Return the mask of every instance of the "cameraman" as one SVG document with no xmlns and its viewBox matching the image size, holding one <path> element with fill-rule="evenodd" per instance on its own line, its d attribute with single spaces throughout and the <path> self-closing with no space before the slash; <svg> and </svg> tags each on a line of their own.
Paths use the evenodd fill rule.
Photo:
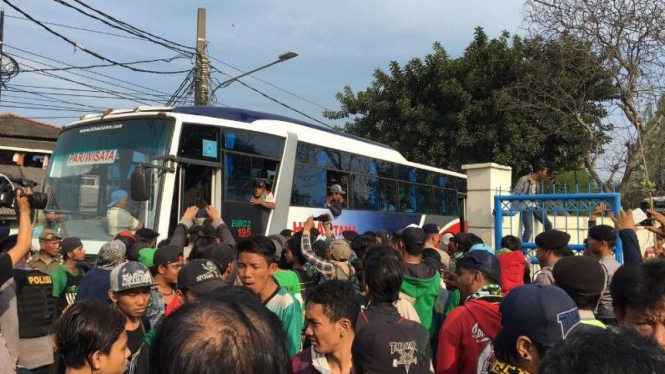
<svg viewBox="0 0 665 374">
<path fill-rule="evenodd" d="M 13 277 L 12 268 L 24 258 L 31 248 L 32 232 L 32 227 L 30 217 L 30 204 L 27 196 L 31 194 L 30 189 L 20 190 L 15 191 L 15 203 L 18 208 L 19 228 L 17 242 L 15 246 L 5 253 L 0 256 L 0 286 Z"/>
</svg>

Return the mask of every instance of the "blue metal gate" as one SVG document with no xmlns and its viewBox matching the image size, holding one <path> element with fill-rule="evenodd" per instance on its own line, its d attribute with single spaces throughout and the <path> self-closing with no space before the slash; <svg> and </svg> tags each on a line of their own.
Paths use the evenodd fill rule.
<svg viewBox="0 0 665 374">
<path fill-rule="evenodd" d="M 494 212 L 495 242 L 498 250 L 502 239 L 508 233 L 504 233 L 504 218 L 510 218 L 509 234 L 521 238 L 523 228 L 520 218 L 518 226 L 519 229 L 516 236 L 513 227 L 513 217 L 520 217 L 524 214 L 535 215 L 541 215 L 538 217 L 555 216 L 553 228 L 569 232 L 569 219 L 577 221 L 576 229 L 577 233 L 576 244 L 568 245 L 571 249 L 579 251 L 584 249 L 583 241 L 586 235 L 582 236 L 580 227 L 581 217 L 587 216 L 599 205 L 604 202 L 608 211 L 613 212 L 616 217 L 621 209 L 621 199 L 619 193 L 583 193 L 581 194 L 551 194 L 529 195 L 505 195 L 497 194 L 494 198 Z M 615 250 L 616 260 L 623 264 L 622 244 L 618 238 Z M 523 242 L 523 252 L 532 251 L 537 247 L 530 237 L 528 242 Z M 557 227 L 557 221 L 556 216 L 565 215 L 564 226 Z M 575 239 L 575 235 L 571 235 L 571 242 Z M 612 225 L 612 221 L 606 222 L 600 222 Z M 532 227 L 536 228 L 537 224 L 533 222 Z M 535 237 L 535 231 L 532 236 Z M 546 221 L 541 218 L 542 222 Z"/>
</svg>

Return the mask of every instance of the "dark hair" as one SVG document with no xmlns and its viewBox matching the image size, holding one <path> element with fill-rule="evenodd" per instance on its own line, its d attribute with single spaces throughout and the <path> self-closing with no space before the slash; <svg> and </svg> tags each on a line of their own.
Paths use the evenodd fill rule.
<svg viewBox="0 0 665 374">
<path fill-rule="evenodd" d="M 365 232 L 360 236 L 363 236 L 370 237 L 375 244 L 376 242 L 377 236 L 376 232 L 369 230 Z"/>
<path fill-rule="evenodd" d="M 483 240 L 478 236 L 476 234 L 470 233 L 463 233 L 463 235 L 461 239 L 458 243 L 459 249 L 458 247 L 458 251 L 460 251 L 464 253 L 468 252 L 473 245 L 478 244 L 484 244 Z"/>
<path fill-rule="evenodd" d="M 432 258 L 440 262 L 442 261 L 441 255 L 438 252 L 438 251 L 432 248 L 425 248 L 423 251 L 422 255 L 422 259 Z"/>
<path fill-rule="evenodd" d="M 355 252 L 356 256 L 360 259 L 364 258 L 368 249 L 374 245 L 375 241 L 371 236 L 362 235 L 357 237 L 352 241 L 350 245 L 351 249 Z"/>
<path fill-rule="evenodd" d="M 81 369 L 87 364 L 91 366 L 91 359 L 93 354 L 98 351 L 105 355 L 109 354 L 113 345 L 125 330 L 126 319 L 124 315 L 110 306 L 95 302 L 77 302 L 68 308 L 58 323 L 55 330 L 55 340 L 63 365 L 67 368 Z"/>
<path fill-rule="evenodd" d="M 369 289 L 368 298 L 375 303 L 385 303 L 394 304 L 398 299 L 400 290 L 404 276 L 404 270 L 402 262 L 397 256 L 389 253 L 379 254 L 380 250 L 371 249 L 372 255 L 366 257 L 363 261 L 363 265 L 365 277 L 365 283 Z M 388 248 L 391 252 L 395 252 L 392 248 Z"/>
<path fill-rule="evenodd" d="M 284 335 L 281 324 L 275 315 L 262 305 L 257 298 L 234 287 L 227 287 L 214 295 L 202 298 L 197 303 L 184 305 L 167 318 L 158 329 L 151 348 L 150 359 L 150 372 L 154 374 L 184 374 L 188 373 L 207 374 L 229 373 L 248 374 L 258 373 L 267 374 L 290 374 L 290 364 Z"/>
<path fill-rule="evenodd" d="M 545 162 L 541 161 L 537 161 L 532 164 L 532 172 L 538 172 L 547 169 L 547 166 Z"/>
<path fill-rule="evenodd" d="M 365 259 L 376 256 L 393 256 L 397 258 L 401 263 L 403 260 L 401 253 L 395 250 L 391 245 L 387 244 L 380 244 L 372 247 L 368 251 L 365 256 Z"/>
<path fill-rule="evenodd" d="M 326 241 L 318 240 L 312 243 L 312 249 L 316 255 L 318 257 L 323 259 L 327 258 L 327 256 L 330 251 L 330 249 Z"/>
<path fill-rule="evenodd" d="M 287 248 L 298 261 L 303 266 L 307 261 L 302 251 L 301 245 L 302 233 L 298 231 L 293 237 L 293 238 L 288 241 Z"/>
<path fill-rule="evenodd" d="M 593 295 L 583 295 L 571 290 L 565 289 L 567 288 L 560 286 L 562 285 L 557 285 L 565 291 L 572 299 L 579 310 L 594 310 L 597 306 L 600 299 L 601 294 Z"/>
<path fill-rule="evenodd" d="M 192 247 L 188 260 L 201 259 L 203 258 L 204 249 L 209 246 L 217 243 L 216 238 L 208 236 L 198 236 Z"/>
<path fill-rule="evenodd" d="M 509 249 L 513 251 L 520 250 L 522 249 L 522 243 L 520 239 L 515 236 L 511 235 L 507 235 L 502 238 L 501 244 L 500 247 Z"/>
<path fill-rule="evenodd" d="M 217 238 L 218 237 L 216 228 L 212 225 L 213 221 L 209 218 L 206 218 L 202 223 L 199 235 L 202 236 L 208 236 Z"/>
<path fill-rule="evenodd" d="M 626 307 L 638 310 L 649 310 L 654 311 L 662 306 L 665 299 L 665 269 L 665 260 L 657 260 L 638 265 L 630 266 L 622 266 L 615 272 L 610 285 L 610 290 L 613 302 L 613 306 L 623 312 L 625 312 Z"/>
<path fill-rule="evenodd" d="M 115 236 L 114 240 L 118 240 L 122 242 L 125 246 L 126 250 L 126 255 L 128 260 L 138 262 L 138 254 L 139 250 L 136 244 L 137 244 L 136 240 L 135 240 L 130 237 L 124 236 L 119 234 Z"/>
<path fill-rule="evenodd" d="M 289 238 L 293 236 L 294 231 L 289 229 L 285 229 L 281 231 L 280 234 L 281 235 L 288 239 Z"/>
<path fill-rule="evenodd" d="M 170 244 L 170 238 L 168 238 L 161 240 L 157 245 L 157 247 L 158 249 L 166 246 Z"/>
<path fill-rule="evenodd" d="M 563 247 L 556 248 L 552 248 L 551 250 L 556 256 L 560 257 L 564 257 L 573 256 L 574 252 L 567 246 L 563 246 Z"/>
<path fill-rule="evenodd" d="M 544 374 L 573 373 L 604 374 L 645 373 L 661 373 L 665 364 L 665 353 L 655 340 L 633 331 L 625 330 L 601 329 L 595 329 L 584 332 L 573 334 L 551 349 L 540 364 L 539 373 Z"/>
<path fill-rule="evenodd" d="M 323 306 L 324 314 L 329 318 L 331 322 L 336 322 L 343 318 L 347 319 L 351 322 L 352 328 L 355 328 L 358 316 L 360 312 L 360 305 L 351 282 L 338 280 L 332 280 L 322 283 L 314 287 L 307 295 L 307 304 L 320 304 Z"/>
<path fill-rule="evenodd" d="M 516 347 L 516 343 L 519 336 L 511 333 L 509 333 L 502 329 L 494 340 L 493 344 L 494 356 L 503 362 L 514 366 L 518 364 L 519 360 L 519 355 Z M 544 357 L 548 350 L 549 349 L 540 343 L 531 340 L 536 349 L 540 358 Z"/>
<path fill-rule="evenodd" d="M 269 265 L 275 262 L 276 249 L 273 241 L 264 236 L 253 236 L 242 240 L 238 243 L 236 247 L 238 254 L 245 252 L 253 253 L 264 257 Z"/>
</svg>

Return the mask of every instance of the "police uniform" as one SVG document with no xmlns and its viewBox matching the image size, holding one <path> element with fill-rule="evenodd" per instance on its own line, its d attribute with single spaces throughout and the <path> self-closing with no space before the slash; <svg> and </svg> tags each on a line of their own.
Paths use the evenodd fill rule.
<svg viewBox="0 0 665 374">
<path fill-rule="evenodd" d="M 557 230 L 547 230 L 536 236 L 535 241 L 536 244 L 539 249 L 544 250 L 559 249 L 567 246 L 571 236 L 565 232 Z M 553 285 L 554 283 L 554 277 L 552 271 L 555 263 L 550 263 L 545 266 L 535 275 L 534 284 Z"/>
<path fill-rule="evenodd" d="M 36 269 L 43 273 L 50 274 L 55 271 L 60 264 L 60 260 L 57 256 L 50 262 L 45 262 L 37 255 L 32 258 L 28 263 L 33 269 Z M 61 236 L 54 231 L 49 229 L 45 229 L 39 236 L 39 241 L 53 241 L 62 240 Z"/>
</svg>

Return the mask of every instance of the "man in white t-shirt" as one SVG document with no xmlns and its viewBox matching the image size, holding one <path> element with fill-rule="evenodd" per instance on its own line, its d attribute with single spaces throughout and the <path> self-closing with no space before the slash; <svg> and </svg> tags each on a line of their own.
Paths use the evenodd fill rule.
<svg viewBox="0 0 665 374">
<path fill-rule="evenodd" d="M 276 209 L 275 199 L 272 193 L 266 190 L 266 185 L 265 181 L 261 180 L 257 180 L 255 184 L 253 192 L 253 196 L 250 200 L 250 203 L 267 209 Z"/>
<path fill-rule="evenodd" d="M 127 192 L 121 189 L 118 189 L 112 193 L 111 198 L 108 205 L 107 218 L 108 229 L 111 236 L 115 236 L 120 232 L 125 230 L 134 231 L 141 226 L 141 222 L 134 217 L 127 209 L 129 202 L 129 196 Z"/>
</svg>

